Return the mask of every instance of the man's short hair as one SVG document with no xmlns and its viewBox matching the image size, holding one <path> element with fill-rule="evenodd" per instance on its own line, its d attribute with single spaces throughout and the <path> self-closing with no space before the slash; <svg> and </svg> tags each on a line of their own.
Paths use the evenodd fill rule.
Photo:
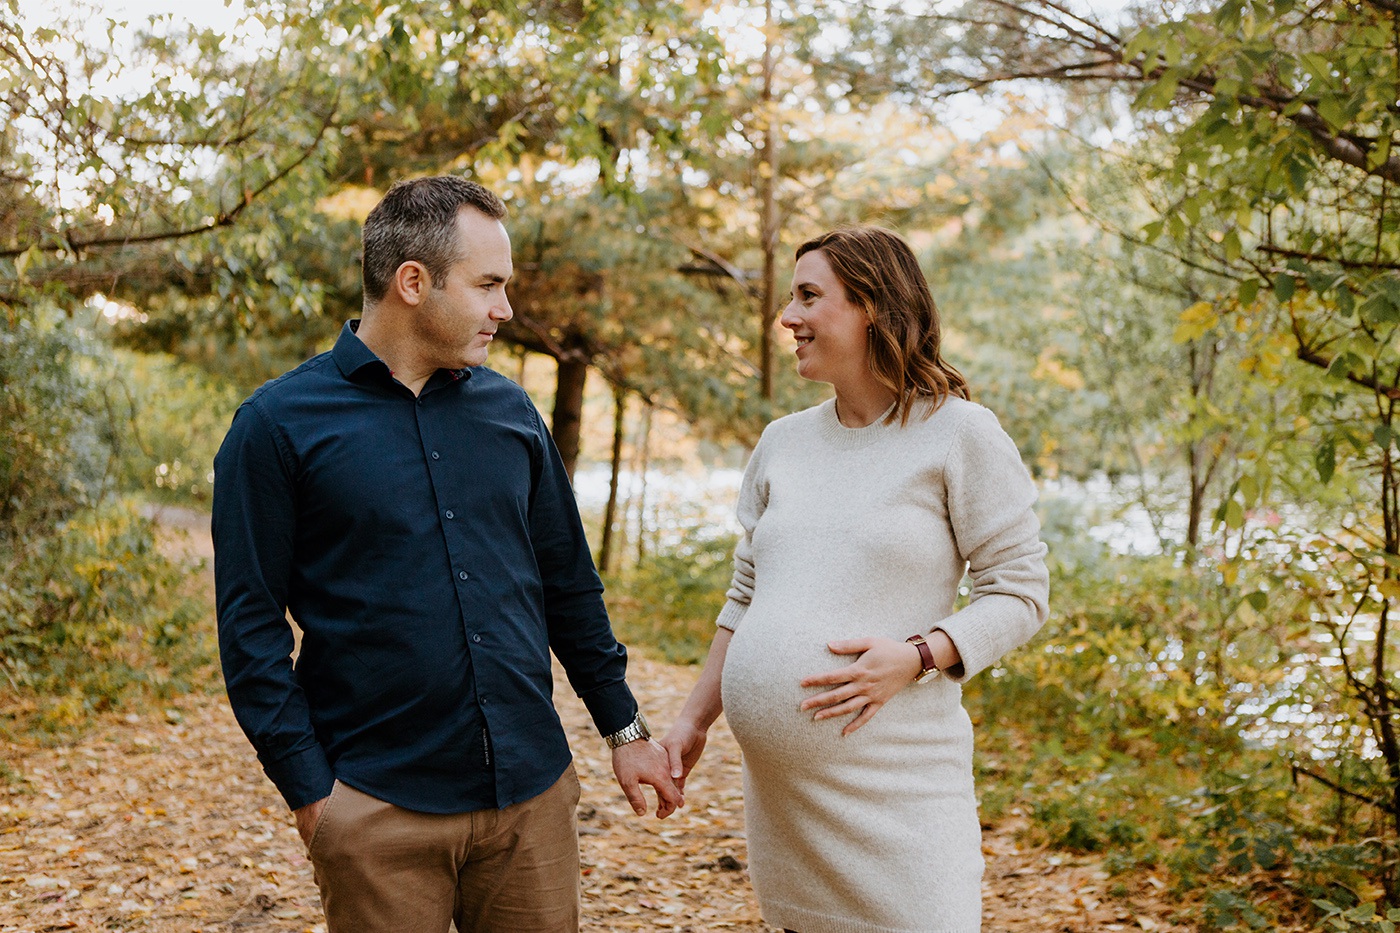
<svg viewBox="0 0 1400 933">
<path fill-rule="evenodd" d="M 481 185 L 461 177 L 448 175 L 427 177 L 403 181 L 394 184 L 366 218 L 362 236 L 362 271 L 364 295 L 367 302 L 377 302 L 385 296 L 397 270 L 406 261 L 418 261 L 428 270 L 434 288 L 444 288 L 448 270 L 461 257 L 462 248 L 457 235 L 457 216 L 462 207 L 471 207 L 496 220 L 502 220 L 507 214 L 504 202 L 495 194 Z"/>
</svg>

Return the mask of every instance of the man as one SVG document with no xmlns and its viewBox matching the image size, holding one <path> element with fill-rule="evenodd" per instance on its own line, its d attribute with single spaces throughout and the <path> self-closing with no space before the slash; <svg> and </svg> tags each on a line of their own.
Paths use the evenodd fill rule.
<svg viewBox="0 0 1400 933">
<path fill-rule="evenodd" d="M 626 652 L 613 637 L 566 473 L 537 410 L 518 386 L 483 366 L 495 331 L 513 315 L 505 291 L 513 270 L 503 202 L 482 186 L 454 176 L 396 184 L 368 216 L 363 231 L 364 317 L 346 324 L 334 348 L 262 387 L 241 406 L 215 461 L 214 532 L 220 650 L 231 705 L 266 771 L 292 810 L 312 861 L 331 933 L 422 931 L 554 931 L 577 930 L 580 894 L 575 812 L 579 791 L 565 736 L 552 704 L 551 649 L 611 747 L 616 778 L 638 815 L 647 805 L 639 784 L 655 788 L 662 819 L 683 803 L 659 745 L 653 742 L 625 680 Z M 288 610 L 304 633 L 294 669 Z"/>
</svg>

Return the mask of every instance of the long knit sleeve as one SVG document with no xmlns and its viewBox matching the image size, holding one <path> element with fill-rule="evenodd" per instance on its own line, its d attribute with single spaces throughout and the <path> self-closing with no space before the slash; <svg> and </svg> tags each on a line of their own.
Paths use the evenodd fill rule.
<svg viewBox="0 0 1400 933">
<path fill-rule="evenodd" d="M 965 680 L 991 665 L 1009 651 L 1030 640 L 1048 617 L 1048 574 L 1044 560 L 1047 548 L 1039 539 L 1039 522 L 1033 509 L 1037 493 L 1016 448 L 990 411 L 977 407 L 967 414 L 949 451 L 944 472 L 948 514 L 959 554 L 967 561 L 972 587 L 969 605 L 937 624 L 953 639 L 962 657 L 963 672 L 955 679 Z"/>
<path fill-rule="evenodd" d="M 726 602 L 717 620 L 717 625 L 732 630 L 736 629 L 750 604 L 755 584 L 755 570 L 753 556 L 753 532 L 767 504 L 768 488 L 763 469 L 764 442 L 761 437 L 751 456 L 742 480 L 737 507 L 737 515 L 743 531 L 735 549 L 734 572 L 730 586 L 726 593 Z"/>
</svg>

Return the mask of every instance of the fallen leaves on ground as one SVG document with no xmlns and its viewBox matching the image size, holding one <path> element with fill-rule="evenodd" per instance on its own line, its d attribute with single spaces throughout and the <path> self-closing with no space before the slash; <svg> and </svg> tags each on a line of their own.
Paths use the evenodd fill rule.
<svg viewBox="0 0 1400 933">
<path fill-rule="evenodd" d="M 21 778 L 0 790 L 0 931 L 90 930 L 193 931 L 318 931 L 324 928 L 311 870 L 290 816 L 264 775 L 221 696 L 187 696 L 164 710 L 105 719 L 75 744 L 48 748 L 9 743 L 3 757 Z M 687 784 L 687 808 L 666 821 L 636 817 L 612 781 L 608 752 L 561 677 L 557 693 L 583 787 L 580 813 L 585 930 L 766 931 L 747 880 L 738 748 L 721 720 L 698 770 Z M 1163 894 L 1147 878 L 1126 901 L 1108 896 L 1109 878 L 1096 861 L 1018 845 L 1016 824 L 1004 824 L 986 832 L 986 930 L 1037 933 L 1119 930 L 1173 931 Z M 631 680 L 654 724 L 672 720 L 699 672 L 641 658 L 633 660 Z"/>
<path fill-rule="evenodd" d="M 102 718 L 70 746 L 6 741 L 0 748 L 0 931 L 102 930 L 194 933 L 276 931 L 323 933 L 324 926 L 311 868 L 289 812 L 260 767 L 221 695 L 189 695 L 163 709 Z M 767 931 L 747 879 L 739 749 L 721 718 L 699 767 L 686 784 L 687 808 L 665 821 L 635 816 L 611 778 L 610 755 L 557 668 L 555 696 L 574 751 L 582 789 L 579 816 L 585 930 Z M 1072 933 L 1129 930 L 1172 933 L 1170 902 L 1163 883 L 1150 875 L 1136 878 L 1126 896 L 1110 897 L 1110 878 L 1094 857 L 1072 857 L 1017 843 L 1022 826 L 1008 821 L 985 832 L 984 930 L 990 933 Z M 700 672 L 634 656 L 628 677 L 655 729 L 672 721 Z M 181 545 L 207 557 L 207 537 L 196 534 Z"/>
</svg>

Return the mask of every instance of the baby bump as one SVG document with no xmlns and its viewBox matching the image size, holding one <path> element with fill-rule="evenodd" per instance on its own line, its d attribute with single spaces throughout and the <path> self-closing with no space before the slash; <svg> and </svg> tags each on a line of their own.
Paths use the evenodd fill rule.
<svg viewBox="0 0 1400 933">
<path fill-rule="evenodd" d="M 774 613 L 756 599 L 736 630 L 727 651 L 721 681 L 723 706 L 730 729 L 743 750 L 747 764 L 762 770 L 772 767 L 788 769 L 817 759 L 879 769 L 914 765 L 940 773 L 951 786 L 969 783 L 972 748 L 971 725 L 962 707 L 959 685 L 942 677 L 926 684 L 912 684 L 899 692 L 854 734 L 842 737 L 841 730 L 855 718 L 855 713 L 814 721 L 812 712 L 798 709 L 803 701 L 832 687 L 800 687 L 802 678 L 853 664 L 859 655 L 839 656 L 828 650 L 829 641 L 874 636 L 894 637 L 886 632 L 855 631 L 846 614 L 811 607 L 799 616 L 789 607 Z"/>
<path fill-rule="evenodd" d="M 748 758 L 806 754 L 835 745 L 848 716 L 815 722 L 811 712 L 798 709 L 805 698 L 820 693 L 821 689 L 800 687 L 802 678 L 846 665 L 854 658 L 834 655 L 826 646 L 831 640 L 853 636 L 828 624 L 792 625 L 790 617 L 772 618 L 755 605 L 745 616 L 729 645 L 722 674 L 722 694 L 726 720 Z"/>
</svg>

